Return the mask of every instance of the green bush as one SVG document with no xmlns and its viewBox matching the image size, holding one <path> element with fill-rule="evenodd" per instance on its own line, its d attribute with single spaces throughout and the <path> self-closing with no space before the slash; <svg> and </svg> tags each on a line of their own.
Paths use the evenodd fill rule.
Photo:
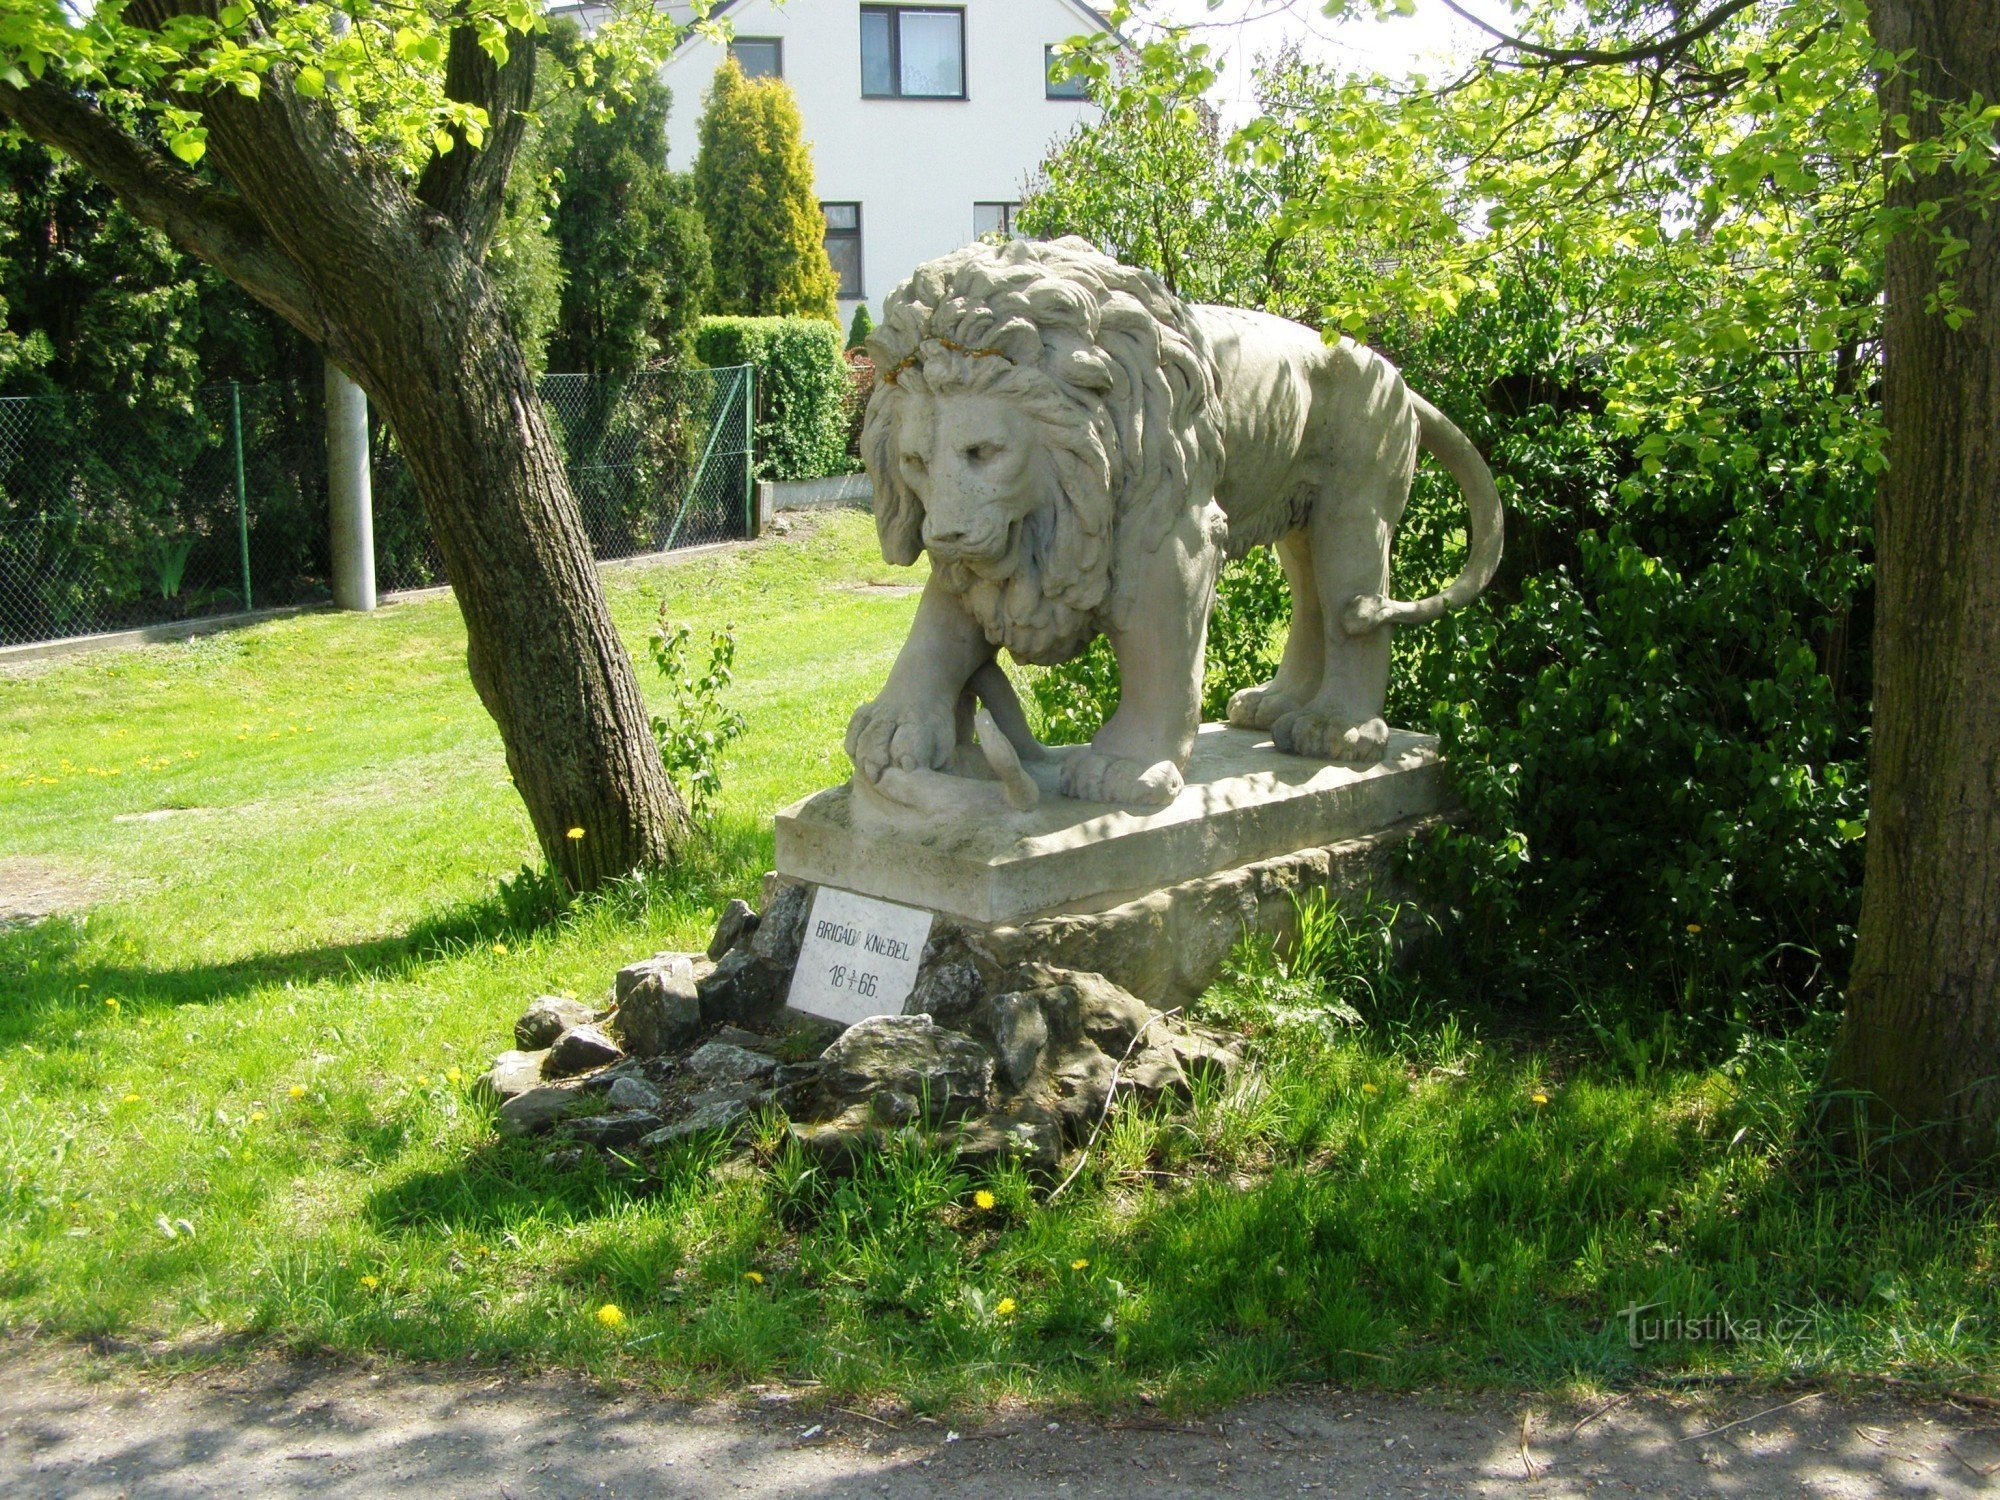
<svg viewBox="0 0 2000 1500">
<path fill-rule="evenodd" d="M 702 319 L 694 340 L 697 357 L 710 368 L 749 364 L 755 369 L 757 414 L 755 443 L 759 478 L 802 479 L 823 477 L 849 471 L 845 401 L 849 381 L 838 326 L 814 317 L 712 317 Z"/>
</svg>

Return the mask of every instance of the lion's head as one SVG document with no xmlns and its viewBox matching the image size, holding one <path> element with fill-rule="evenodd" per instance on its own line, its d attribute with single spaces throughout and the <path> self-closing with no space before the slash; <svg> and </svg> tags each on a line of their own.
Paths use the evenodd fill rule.
<svg viewBox="0 0 2000 1500">
<path fill-rule="evenodd" d="M 1116 531 L 1134 524 L 1156 542 L 1195 487 L 1214 482 L 1220 439 L 1212 356 L 1189 309 L 1152 274 L 1121 265 L 1081 239 L 971 246 L 923 265 L 886 302 L 883 319 L 866 345 L 879 373 L 861 440 L 885 558 L 906 565 L 927 548 L 945 584 L 964 597 L 990 640 L 1029 662 L 1063 661 L 1086 645 L 1107 595 Z"/>
</svg>

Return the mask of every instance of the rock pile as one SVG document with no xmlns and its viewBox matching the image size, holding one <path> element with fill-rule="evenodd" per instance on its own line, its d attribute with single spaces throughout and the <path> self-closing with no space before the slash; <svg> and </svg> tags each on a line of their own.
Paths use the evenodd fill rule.
<svg viewBox="0 0 2000 1500">
<path fill-rule="evenodd" d="M 619 970 L 609 1007 L 599 1010 L 564 996 L 537 998 L 515 1025 L 516 1050 L 501 1054 L 483 1082 L 502 1101 L 498 1128 L 507 1135 L 547 1134 L 606 1151 L 645 1152 L 702 1134 L 738 1134 L 759 1110 L 778 1110 L 795 1140 L 829 1166 L 844 1165 L 891 1130 L 917 1123 L 937 1131 L 975 1162 L 1014 1159 L 1045 1172 L 1096 1130 L 1118 1097 L 1187 1099 L 1198 1080 L 1230 1077 L 1240 1065 L 1239 1045 L 1158 1010 L 1099 975 L 1035 963 L 1000 964 L 958 927 L 937 932 L 926 948 L 906 1014 L 880 1016 L 846 1027 L 790 1009 L 784 1002 L 801 943 L 813 888 L 785 883 L 761 913 L 732 901 L 706 954 L 660 953 Z"/>
</svg>

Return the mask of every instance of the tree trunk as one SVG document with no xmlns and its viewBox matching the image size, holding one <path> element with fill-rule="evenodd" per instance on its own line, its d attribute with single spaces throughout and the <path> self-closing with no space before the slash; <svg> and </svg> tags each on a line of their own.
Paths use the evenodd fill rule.
<svg viewBox="0 0 2000 1500">
<path fill-rule="evenodd" d="M 1865 879 L 1856 953 L 1831 1080 L 1854 1095 L 1844 1111 L 1889 1166 L 1923 1175 L 1990 1164 L 2000 1145 L 2000 225 L 1951 198 L 1976 184 L 1948 173 L 1889 187 L 1891 210 L 1907 210 L 1926 198 L 1948 200 L 1938 225 L 1969 245 L 1949 271 L 1972 318 L 1955 331 L 1926 302 L 1939 286 L 1937 243 L 1926 230 L 1900 226 L 1888 249 L 1884 380 L 1890 459 L 1877 504 L 1877 608 L 1872 779 Z M 1891 52 L 1913 51 L 1907 68 L 1881 86 L 1884 118 L 1906 115 L 1918 137 L 1937 134 L 1938 118 L 1921 96 L 1948 101 L 2000 99 L 2000 7 L 1968 0 L 1873 0 L 1872 19 L 1877 45 Z"/>
<path fill-rule="evenodd" d="M 294 90 L 288 66 L 273 67 L 254 98 L 226 88 L 179 99 L 198 106 L 222 189 L 188 174 L 127 134 L 86 98 L 50 80 L 0 86 L 0 115 L 75 158 L 117 192 L 138 217 L 221 270 L 308 335 L 362 387 L 393 429 L 408 461 L 466 622 L 471 678 L 503 737 L 508 764 L 549 864 L 572 889 L 587 890 L 634 869 L 671 860 L 688 822 L 658 755 L 630 660 L 614 630 L 581 520 L 527 366 L 482 265 L 532 88 L 534 45 L 522 38 L 504 65 L 491 61 L 468 26 L 451 32 L 445 93 L 487 109 L 490 122 L 483 150 L 460 139 L 412 185 L 354 140 L 331 108 Z M 131 16 L 155 27 L 191 11 L 215 15 L 219 0 L 133 0 Z"/>
</svg>

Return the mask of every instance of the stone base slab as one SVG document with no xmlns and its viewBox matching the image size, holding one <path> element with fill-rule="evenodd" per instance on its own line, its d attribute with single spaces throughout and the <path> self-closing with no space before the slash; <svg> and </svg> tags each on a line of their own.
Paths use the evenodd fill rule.
<svg viewBox="0 0 2000 1500">
<path fill-rule="evenodd" d="M 992 928 L 1140 906 L 1171 890 L 1209 881 L 1218 890 L 1240 887 L 1251 867 L 1279 866 L 1445 812 L 1448 804 L 1435 738 L 1394 730 L 1382 763 L 1361 771 L 1279 752 L 1265 733 L 1212 724 L 1201 727 L 1180 796 L 1164 808 L 1130 809 L 1048 796 L 1026 811 L 1006 808 L 997 785 L 953 808 L 924 810 L 891 802 L 872 786 L 851 784 L 822 791 L 781 811 L 776 818 L 777 874 L 793 881 L 833 886 Z M 973 793 L 982 783 L 938 777 Z"/>
<path fill-rule="evenodd" d="M 1331 903 L 1400 897 L 1391 859 L 1404 842 L 1447 821 L 1442 813 L 1427 813 L 1331 845 L 1298 850 L 1179 882 L 1095 911 L 1055 914 L 1016 923 L 989 924 L 941 913 L 934 922 L 907 1011 L 946 1014 L 966 1003 L 958 992 L 983 992 L 1010 970 L 1031 963 L 1100 974 L 1154 1006 L 1165 1008 L 1190 1004 L 1215 981 L 1232 947 L 1248 933 L 1283 941 L 1295 930 L 1297 902 L 1322 891 Z M 808 909 L 814 883 L 778 871 L 766 877 L 765 911 Z"/>
</svg>

